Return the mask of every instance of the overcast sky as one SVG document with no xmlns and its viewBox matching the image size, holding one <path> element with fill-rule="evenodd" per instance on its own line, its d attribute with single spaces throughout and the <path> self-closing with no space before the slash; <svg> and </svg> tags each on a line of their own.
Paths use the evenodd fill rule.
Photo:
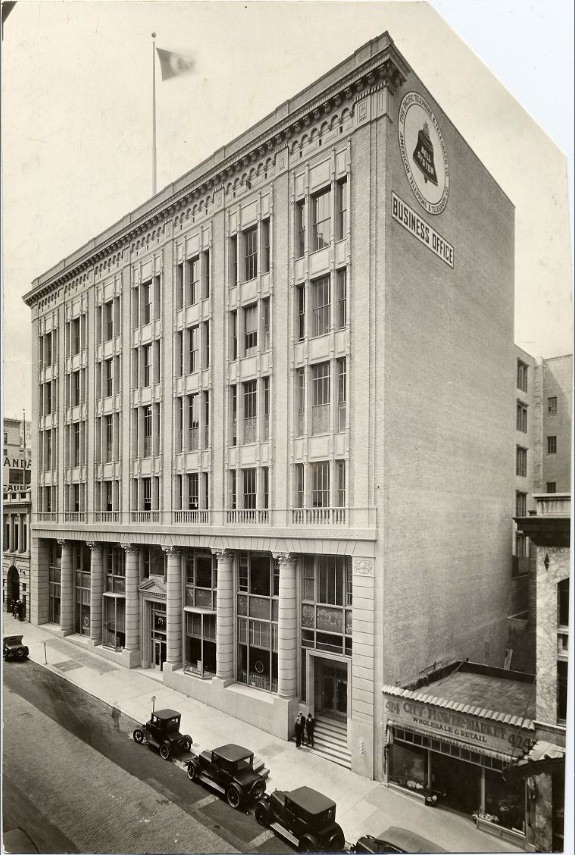
<svg viewBox="0 0 575 855">
<path fill-rule="evenodd" d="M 4 415 L 31 413 L 30 313 L 20 297 L 30 289 L 32 280 L 151 196 L 151 121 L 152 31 L 156 31 L 158 47 L 195 55 L 197 73 L 158 84 L 158 188 L 184 173 L 374 37 L 387 29 L 401 52 L 516 206 L 516 342 L 534 355 L 547 357 L 572 352 L 571 276 L 567 198 L 566 155 L 573 159 L 573 0 L 432 0 L 431 4 L 404 2 L 163 2 L 48 1 L 20 0 L 7 20 L 2 48 L 3 286 L 3 365 Z"/>
</svg>

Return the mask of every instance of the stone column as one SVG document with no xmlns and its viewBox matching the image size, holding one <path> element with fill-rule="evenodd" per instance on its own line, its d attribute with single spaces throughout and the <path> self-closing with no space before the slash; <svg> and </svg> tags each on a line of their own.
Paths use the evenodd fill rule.
<svg viewBox="0 0 575 855">
<path fill-rule="evenodd" d="M 95 542 L 86 542 L 91 551 L 91 578 L 90 601 L 90 640 L 94 645 L 102 643 L 102 625 L 103 595 L 105 584 L 105 579 L 103 557 L 103 549 L 102 545 Z"/>
<path fill-rule="evenodd" d="M 217 610 L 216 633 L 216 676 L 226 681 L 234 681 L 234 607 L 233 598 L 234 594 L 233 577 L 233 552 L 229 550 L 212 550 L 217 558 Z"/>
<path fill-rule="evenodd" d="M 60 601 L 60 627 L 62 635 L 68 635 L 74 632 L 74 570 L 72 562 L 72 546 L 70 542 L 65 540 L 58 541 L 61 547 L 61 578 Z"/>
<path fill-rule="evenodd" d="M 139 547 L 131 544 L 122 544 L 125 554 L 125 649 L 129 651 L 137 651 L 139 647 L 139 597 L 138 593 L 139 573 Z"/>
<path fill-rule="evenodd" d="M 297 599 L 296 576 L 297 560 L 295 556 L 289 553 L 273 553 L 273 558 L 279 561 L 280 575 L 278 625 L 278 696 L 289 699 L 297 696 Z"/>
<path fill-rule="evenodd" d="M 182 612 L 183 606 L 181 564 L 181 550 L 172 546 L 162 548 L 167 556 L 167 656 L 166 663 L 170 665 L 172 669 L 181 667 L 182 663 Z"/>
</svg>

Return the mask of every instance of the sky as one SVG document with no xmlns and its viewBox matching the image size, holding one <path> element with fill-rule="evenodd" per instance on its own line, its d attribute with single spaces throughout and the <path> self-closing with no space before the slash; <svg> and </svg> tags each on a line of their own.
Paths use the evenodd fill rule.
<svg viewBox="0 0 575 855">
<path fill-rule="evenodd" d="M 2 315 L 4 416 L 31 412 L 31 312 L 21 300 L 34 279 L 152 195 L 152 31 L 157 32 L 157 46 L 195 56 L 196 73 L 161 83 L 157 87 L 158 189 L 180 176 L 377 35 L 388 29 L 400 51 L 516 206 L 516 343 L 533 355 L 547 357 L 572 352 L 571 259 L 567 190 L 573 183 L 573 0 L 433 0 L 429 3 L 399 2 L 213 2 L 156 2 L 89 0 L 19 0 L 6 22 L 2 47 Z"/>
</svg>

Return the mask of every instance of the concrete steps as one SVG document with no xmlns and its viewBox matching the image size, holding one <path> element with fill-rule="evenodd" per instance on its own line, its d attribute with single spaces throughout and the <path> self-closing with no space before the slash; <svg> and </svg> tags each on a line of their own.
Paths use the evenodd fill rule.
<svg viewBox="0 0 575 855">
<path fill-rule="evenodd" d="M 314 752 L 347 769 L 351 769 L 351 754 L 347 746 L 347 727 L 346 722 L 331 718 L 323 717 L 317 717 L 316 720 L 314 736 Z"/>
</svg>

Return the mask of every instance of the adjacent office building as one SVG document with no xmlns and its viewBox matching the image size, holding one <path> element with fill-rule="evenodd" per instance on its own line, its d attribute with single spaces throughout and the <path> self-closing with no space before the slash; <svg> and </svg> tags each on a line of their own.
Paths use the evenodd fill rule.
<svg viewBox="0 0 575 855">
<path fill-rule="evenodd" d="M 510 590 L 509 521 L 513 513 L 513 345 L 514 207 L 386 34 L 373 40 L 254 126 L 34 281 L 25 299 L 32 311 L 35 386 L 33 424 L 34 494 L 32 619 L 126 667 L 159 668 L 165 684 L 287 739 L 298 707 L 313 712 L 332 757 L 369 777 L 384 778 L 383 686 L 406 685 L 442 662 L 467 659 L 498 667 L 504 663 Z"/>
<path fill-rule="evenodd" d="M 14 611 L 14 604 L 20 601 L 21 605 L 17 611 L 19 617 L 29 620 L 30 576 L 30 529 L 31 507 L 31 443 L 30 422 L 23 419 L 3 418 L 3 515 L 2 559 L 3 573 L 3 609 L 11 613 Z"/>
</svg>

